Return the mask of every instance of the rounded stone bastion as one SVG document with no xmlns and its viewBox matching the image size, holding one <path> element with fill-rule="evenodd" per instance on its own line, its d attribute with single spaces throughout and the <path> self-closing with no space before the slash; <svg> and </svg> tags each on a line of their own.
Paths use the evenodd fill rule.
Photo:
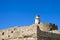
<svg viewBox="0 0 60 40">
<path fill-rule="evenodd" d="M 57 25 L 50 23 L 41 23 L 43 24 L 38 24 L 39 27 L 41 31 L 47 31 L 58 30 L 58 29 Z"/>
</svg>

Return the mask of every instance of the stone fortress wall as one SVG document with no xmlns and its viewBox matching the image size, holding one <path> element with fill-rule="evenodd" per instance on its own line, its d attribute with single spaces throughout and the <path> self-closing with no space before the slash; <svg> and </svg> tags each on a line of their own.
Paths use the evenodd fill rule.
<svg viewBox="0 0 60 40">
<path fill-rule="evenodd" d="M 45 30 L 40 30 L 40 25 L 38 25 L 37 28 L 37 40 L 60 40 L 60 31 L 56 30 L 52 30 L 46 31 L 47 30 L 43 31 Z"/>
<path fill-rule="evenodd" d="M 54 39 L 55 40 L 55 39 L 59 39 L 60 40 L 59 38 L 60 38 L 60 35 L 58 35 L 57 33 L 53 33 L 53 32 L 48 32 L 52 30 L 48 30 L 49 27 L 47 27 L 47 24 L 34 24 L 29 26 L 23 26 L 23 27 L 14 27 L 14 28 L 10 28 L 5 30 L 2 30 L 0 31 L 0 40 L 42 40 L 42 39 L 45 40 L 46 39 L 46 40 L 50 38 L 51 39 L 53 40 Z M 46 26 L 46 29 L 44 29 L 43 27 L 45 27 Z M 42 30 L 43 28 L 44 30 Z M 52 36 L 54 36 L 52 37 Z M 48 37 L 50 37 L 48 38 Z M 43 25 L 44 25 L 44 26 Z M 41 38 L 42 37 L 42 38 Z"/>
<path fill-rule="evenodd" d="M 0 32 L 0 40 L 37 40 L 37 30 L 35 25 L 30 26 L 28 27 L 29 26 L 20 27 L 8 28 L 10 29 L 2 30 Z M 32 28 L 32 26 L 33 26 L 33 27 Z"/>
<path fill-rule="evenodd" d="M 60 40 L 60 31 L 58 29 L 57 25 L 50 23 L 40 23 L 40 20 L 38 16 L 37 17 L 36 15 L 35 24 L 28 26 L 27 26 L 17 27 L 19 26 L 11 28 L 3 30 L 0 30 L 0 40 Z"/>
<path fill-rule="evenodd" d="M 58 30 L 57 25 L 51 23 L 47 24 L 49 23 L 44 23 L 42 24 L 37 24 L 40 26 L 40 30 L 45 31 L 47 31 Z"/>
</svg>

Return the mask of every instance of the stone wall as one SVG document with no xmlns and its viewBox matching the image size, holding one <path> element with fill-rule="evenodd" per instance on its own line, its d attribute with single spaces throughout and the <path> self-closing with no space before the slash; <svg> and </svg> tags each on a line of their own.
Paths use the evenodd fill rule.
<svg viewBox="0 0 60 40">
<path fill-rule="evenodd" d="M 37 28 L 37 40 L 60 40 L 60 34 L 50 32 L 46 31 L 48 32 L 44 31 L 41 31 L 38 25 Z"/>
<path fill-rule="evenodd" d="M 45 23 L 41 24 L 38 24 L 40 29 L 40 30 L 45 31 L 47 31 L 58 30 L 58 29 L 57 25 L 51 23 L 47 24 L 49 23 Z"/>
<path fill-rule="evenodd" d="M 40 29 L 40 30 L 45 31 L 50 31 L 50 27 L 51 28 L 49 24 L 45 23 L 43 24 L 38 24 L 38 25 Z"/>
<path fill-rule="evenodd" d="M 0 32 L 0 40 L 37 40 L 37 31 L 35 30 L 37 30 L 35 25 L 30 26 L 28 27 L 29 26 L 21 27 L 9 28 L 10 29 L 2 30 Z M 32 28 L 32 26 L 33 26 L 33 27 Z"/>
<path fill-rule="evenodd" d="M 49 31 L 50 28 L 48 24 L 32 24 L 34 25 L 20 27 L 15 27 L 3 30 L 0 30 L 0 40 L 60 40 L 60 34 L 49 32 L 50 30 Z M 60 33 L 60 32 L 59 31 L 59 33 Z"/>
</svg>

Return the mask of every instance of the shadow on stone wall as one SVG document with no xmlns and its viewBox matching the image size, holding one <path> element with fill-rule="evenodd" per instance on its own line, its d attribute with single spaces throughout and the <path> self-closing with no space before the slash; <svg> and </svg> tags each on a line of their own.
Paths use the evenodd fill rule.
<svg viewBox="0 0 60 40">
<path fill-rule="evenodd" d="M 40 29 L 38 25 L 37 27 L 37 40 L 60 40 L 60 34 L 51 33 L 42 31 Z"/>
</svg>

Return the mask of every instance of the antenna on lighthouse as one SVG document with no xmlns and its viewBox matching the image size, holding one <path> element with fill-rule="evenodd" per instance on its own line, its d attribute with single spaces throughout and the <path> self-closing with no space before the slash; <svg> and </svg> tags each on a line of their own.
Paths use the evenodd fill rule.
<svg viewBox="0 0 60 40">
<path fill-rule="evenodd" d="M 40 24 L 40 16 L 38 15 L 36 15 L 35 20 L 35 24 Z"/>
</svg>

